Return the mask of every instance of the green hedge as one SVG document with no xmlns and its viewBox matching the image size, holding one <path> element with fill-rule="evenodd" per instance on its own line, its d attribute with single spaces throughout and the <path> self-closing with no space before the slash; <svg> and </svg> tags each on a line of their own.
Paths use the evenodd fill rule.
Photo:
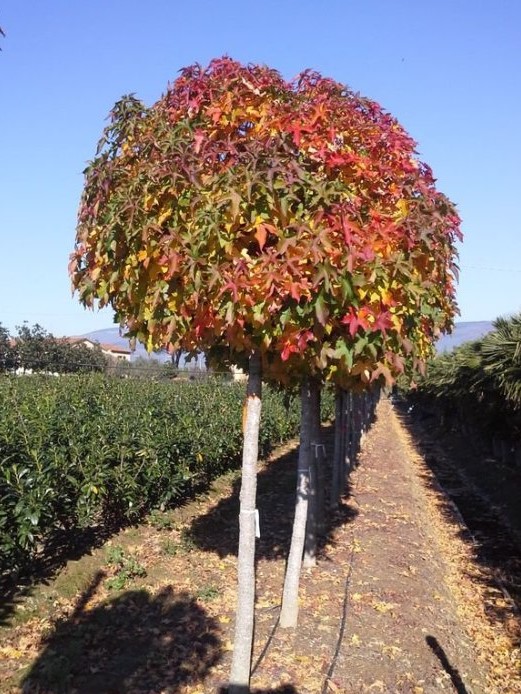
<svg viewBox="0 0 521 694">
<path fill-rule="evenodd" d="M 499 318 L 494 321 L 494 329 L 481 339 L 461 344 L 450 352 L 440 354 L 429 363 L 425 377 L 419 380 L 417 389 L 408 394 L 409 400 L 431 415 L 437 416 L 442 424 L 460 432 L 476 441 L 496 458 L 509 465 L 521 465 L 521 314 L 507 318 Z"/>
<path fill-rule="evenodd" d="M 214 380 L 168 383 L 113 379 L 97 375 L 56 377 L 0 377 L 0 568 L 22 564 L 30 559 L 38 545 L 57 528 L 81 527 L 106 522 L 134 520 L 153 508 L 168 506 L 221 473 L 239 465 L 242 447 L 241 412 L 245 389 L 239 384 Z M 299 407 L 296 396 L 264 388 L 260 444 L 261 454 L 298 433 Z M 332 416 L 332 397 L 325 397 L 324 416 Z"/>
</svg>

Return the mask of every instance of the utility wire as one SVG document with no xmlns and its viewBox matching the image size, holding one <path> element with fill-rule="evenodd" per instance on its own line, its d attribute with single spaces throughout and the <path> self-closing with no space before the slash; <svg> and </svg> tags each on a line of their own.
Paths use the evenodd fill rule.
<svg viewBox="0 0 521 694">
<path fill-rule="evenodd" d="M 465 265 L 460 266 L 460 270 L 464 270 L 469 269 L 484 271 L 503 272 L 521 273 L 521 268 L 504 268 L 492 267 L 476 265 Z"/>
</svg>

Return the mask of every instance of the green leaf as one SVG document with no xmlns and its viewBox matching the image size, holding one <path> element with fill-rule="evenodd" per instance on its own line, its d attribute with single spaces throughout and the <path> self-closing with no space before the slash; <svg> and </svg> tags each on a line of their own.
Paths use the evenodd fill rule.
<svg viewBox="0 0 521 694">
<path fill-rule="evenodd" d="M 321 325 L 325 325 L 327 321 L 329 315 L 329 311 L 323 294 L 321 292 L 317 297 L 315 304 L 315 312 L 317 319 Z"/>
<path fill-rule="evenodd" d="M 355 296 L 353 287 L 349 276 L 345 275 L 340 278 L 340 283 L 342 295 L 344 302 L 352 301 Z"/>
<path fill-rule="evenodd" d="M 349 347 L 344 340 L 338 340 L 335 346 L 335 354 L 338 359 L 343 359 L 346 364 L 348 369 L 352 369 L 354 362 L 354 352 L 353 348 Z"/>
</svg>

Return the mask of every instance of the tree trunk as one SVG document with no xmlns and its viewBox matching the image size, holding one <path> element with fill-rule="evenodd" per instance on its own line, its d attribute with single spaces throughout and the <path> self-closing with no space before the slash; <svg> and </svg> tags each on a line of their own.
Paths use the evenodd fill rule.
<svg viewBox="0 0 521 694">
<path fill-rule="evenodd" d="M 343 408 L 342 413 L 344 425 L 343 424 L 344 439 L 342 461 L 342 492 L 345 493 L 347 488 L 347 482 L 350 469 L 352 465 L 352 453 L 353 427 L 352 412 L 353 396 L 352 392 L 344 391 L 343 396 Z"/>
<path fill-rule="evenodd" d="M 238 590 L 234 644 L 229 690 L 229 694 L 247 694 L 249 690 L 254 623 L 255 581 L 256 494 L 258 447 L 261 406 L 261 363 L 259 354 L 255 353 L 250 356 L 245 412 L 239 523 L 240 527 L 238 558 Z"/>
<path fill-rule="evenodd" d="M 316 460 L 317 476 L 317 492 L 316 496 L 317 502 L 317 537 L 322 537 L 325 531 L 325 475 L 326 451 L 322 435 L 321 400 L 322 386 L 318 382 L 316 390 L 316 404 L 313 408 L 312 427 L 311 435 L 312 445 L 312 457 Z"/>
<path fill-rule="evenodd" d="M 341 494 L 342 476 L 342 393 L 341 389 L 337 387 L 335 395 L 335 420 L 334 443 L 331 484 L 330 503 L 330 508 L 335 510 L 338 506 Z"/>
<path fill-rule="evenodd" d="M 351 432 L 349 451 L 350 467 L 353 468 L 356 462 L 358 450 L 358 419 L 357 414 L 358 400 L 358 394 L 351 392 L 349 422 Z"/>
<path fill-rule="evenodd" d="M 306 569 L 316 566 L 317 541 L 319 522 L 319 507 L 321 506 L 319 498 L 319 452 L 318 448 L 320 436 L 320 385 L 313 379 L 310 383 L 310 446 L 308 503 L 303 565 Z"/>
<path fill-rule="evenodd" d="M 298 595 L 300 572 L 304 547 L 308 500 L 309 474 L 309 463 L 311 451 L 311 391 L 309 382 L 306 378 L 302 386 L 301 393 L 301 420 L 300 443 L 298 463 L 297 488 L 294 522 L 290 550 L 286 570 L 280 619 L 280 626 L 284 628 L 291 627 L 296 627 L 298 619 Z"/>
<path fill-rule="evenodd" d="M 172 352 L 171 357 L 172 365 L 176 368 L 174 369 L 179 369 L 180 360 L 183 353 L 181 349 L 177 349 Z"/>
</svg>

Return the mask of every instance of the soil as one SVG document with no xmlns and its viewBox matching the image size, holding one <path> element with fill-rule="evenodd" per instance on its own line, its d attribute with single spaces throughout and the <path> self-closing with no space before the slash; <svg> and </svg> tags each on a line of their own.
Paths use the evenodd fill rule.
<svg viewBox="0 0 521 694">
<path fill-rule="evenodd" d="M 330 516 L 330 524 L 320 548 L 317 566 L 302 572 L 298 630 L 281 630 L 277 621 L 292 519 L 296 461 L 296 442 L 283 447 L 260 467 L 258 495 L 261 535 L 258 544 L 256 622 L 252 691 L 285 694 L 315 694 L 371 692 L 426 694 L 441 692 L 488 694 L 521 692 L 519 594 L 515 590 L 519 577 L 519 542 L 496 505 L 491 525 L 486 496 L 464 472 L 456 477 L 453 454 L 429 431 L 422 431 L 384 399 L 378 406 L 376 421 L 366 436 L 341 507 Z M 180 508 L 150 517 L 148 524 L 120 531 L 104 544 L 67 563 L 51 580 L 19 588 L 3 605 L 0 633 L 0 692 L 34 694 L 196 694 L 224 692 L 231 658 L 235 596 L 239 477 L 236 472 L 218 479 L 207 493 Z M 465 506 L 488 509 L 474 515 L 470 532 L 452 498 L 441 488 L 444 468 L 450 492 L 458 491 Z M 330 454 L 333 438 L 331 426 L 323 431 Z M 427 463 L 437 462 L 439 481 Z"/>
</svg>

